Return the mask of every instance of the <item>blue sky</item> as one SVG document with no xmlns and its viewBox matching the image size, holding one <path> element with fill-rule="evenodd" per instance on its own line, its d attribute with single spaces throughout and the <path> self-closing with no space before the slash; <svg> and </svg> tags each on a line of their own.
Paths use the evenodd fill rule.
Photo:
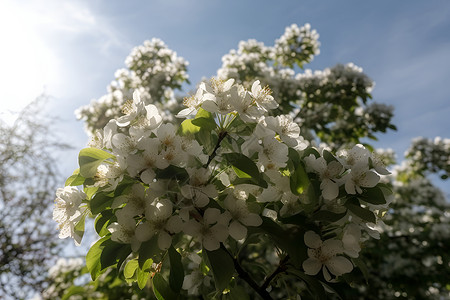
<svg viewBox="0 0 450 300">
<path fill-rule="evenodd" d="M 152 37 L 159 37 L 173 50 L 190 62 L 189 71 L 191 82 L 196 83 L 204 76 L 214 76 L 221 63 L 221 57 L 237 46 L 239 41 L 254 38 L 270 46 L 284 32 L 284 28 L 294 23 L 301 25 L 308 23 L 320 33 L 321 52 L 307 68 L 314 70 L 333 66 L 338 63 L 352 62 L 361 67 L 376 83 L 373 93 L 374 100 L 395 106 L 394 122 L 400 130 L 379 136 L 378 147 L 393 148 L 401 158 L 413 137 L 450 137 L 450 102 L 448 91 L 450 84 L 450 2 L 446 1 L 304 1 L 298 0 L 264 1 L 235 0 L 223 1 L 191 0 L 113 1 L 3 0 L 0 5 L 0 33 L 3 39 L 0 51 L 0 64 L 4 68 L 0 80 L 0 87 L 4 94 L 1 101 L 1 111 L 18 109 L 43 91 L 52 96 L 48 109 L 62 120 L 57 125 L 65 140 L 76 148 L 67 154 L 63 167 L 64 175 L 69 175 L 76 166 L 78 151 L 86 145 L 87 140 L 82 123 L 75 120 L 73 110 L 106 93 L 106 87 L 113 78 L 115 70 L 124 67 L 124 60 L 133 47 Z"/>
</svg>

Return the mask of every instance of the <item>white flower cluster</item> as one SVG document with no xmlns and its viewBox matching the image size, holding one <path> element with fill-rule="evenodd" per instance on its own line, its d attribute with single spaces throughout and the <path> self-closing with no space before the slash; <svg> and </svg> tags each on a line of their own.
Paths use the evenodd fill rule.
<svg viewBox="0 0 450 300">
<path fill-rule="evenodd" d="M 328 163 L 324 157 L 316 157 L 312 154 L 304 159 L 308 168 L 320 175 L 322 195 L 326 200 L 332 200 L 336 199 L 339 193 L 339 187 L 344 184 L 345 190 L 348 194 L 362 194 L 362 188 L 370 188 L 374 187 L 378 184 L 380 177 L 377 173 L 384 175 L 389 174 L 382 162 L 373 159 L 371 153 L 363 146 L 359 144 L 348 150 L 341 150 L 338 154 L 337 159 Z M 370 166 L 370 161 L 372 164 L 372 169 Z"/>
<path fill-rule="evenodd" d="M 249 88 L 255 78 L 260 79 L 264 84 L 268 84 L 273 91 L 274 97 L 280 103 L 287 103 L 299 100 L 298 88 L 298 84 L 294 78 L 295 74 L 293 69 L 293 65 L 302 65 L 311 61 L 315 55 L 319 55 L 319 48 L 318 35 L 316 31 L 311 29 L 309 23 L 300 28 L 294 24 L 286 28 L 284 35 L 275 41 L 275 45 L 267 48 L 264 44 L 253 39 L 246 41 L 241 41 L 237 50 L 232 50 L 227 54 L 222 57 L 222 66 L 217 72 L 217 77 L 224 80 L 234 78 L 238 82 Z"/>
<path fill-rule="evenodd" d="M 279 103 L 298 99 L 297 91 L 298 85 L 294 78 L 295 73 L 293 69 L 276 66 L 268 62 L 272 60 L 274 48 L 264 46 L 264 44 L 254 40 L 240 41 L 238 50 L 232 50 L 227 54 L 222 57 L 222 67 L 216 72 L 219 79 L 226 80 L 232 78 L 246 87 L 250 88 L 255 78 L 257 78 L 262 82 L 270 86 L 273 92 L 273 96 Z"/>
<path fill-rule="evenodd" d="M 305 63 L 311 62 L 314 57 L 320 53 L 319 49 L 320 45 L 319 40 L 318 42 L 319 35 L 315 30 L 311 30 L 311 26 L 308 23 L 299 28 L 297 24 L 293 24 L 289 27 L 287 27 L 284 34 L 280 38 L 276 40 L 274 48 L 274 59 L 284 65 L 292 67 L 293 65 L 297 64 L 301 67 Z"/>
<path fill-rule="evenodd" d="M 218 78 L 225 80 L 233 78 L 237 80 L 237 82 L 242 83 L 247 86 L 252 78 L 266 78 L 265 74 L 273 73 L 273 69 L 265 63 L 271 55 L 271 48 L 267 47 L 261 42 L 252 39 L 250 40 L 240 42 L 237 50 L 232 50 L 227 54 L 222 57 L 222 67 L 217 72 Z"/>
<path fill-rule="evenodd" d="M 234 197 L 232 187 L 222 191 L 222 195 L 228 195 L 223 202 L 224 211 L 209 207 L 202 211 L 212 199 L 217 199 L 218 194 L 216 186 L 208 182 L 213 179 L 212 168 L 205 168 L 208 158 L 197 141 L 180 135 L 173 124 L 162 124 L 162 119 L 153 105 L 145 105 L 136 91 L 133 101 L 129 101 L 122 110 L 127 114 L 112 121 L 98 134 L 94 145 L 107 148 L 118 159 L 116 164 L 105 163 L 99 166 L 95 178 L 97 186 L 107 185 L 115 188 L 125 174 L 140 181 L 132 186 L 129 192 L 115 199 L 113 204 L 118 221 L 109 226 L 114 241 L 132 244 L 133 250 L 137 251 L 141 243 L 157 235 L 159 248 L 166 250 L 170 245 L 174 234 L 182 231 L 189 235 L 196 237 L 207 250 L 219 249 L 219 243 L 225 241 L 229 235 L 238 240 L 246 237 L 246 226 L 257 226 L 262 222 L 258 215 L 249 211 L 245 200 Z M 237 114 L 244 121 L 258 124 L 254 134 L 241 146 L 248 155 L 259 153 L 258 165 L 261 171 L 272 169 L 279 173 L 278 169 L 286 166 L 288 146 L 276 139 L 276 135 L 291 146 L 304 148 L 299 127 L 288 117 L 262 117 L 267 110 L 276 108 L 277 104 L 271 95 L 269 89 L 261 87 L 258 80 L 253 84 L 251 91 L 247 91 L 241 86 L 233 84 L 233 80 L 223 81 L 214 79 L 209 82 L 201 84 L 195 96 L 185 99 L 186 108 L 177 115 L 181 117 L 196 113 L 200 108 L 217 114 L 223 127 L 232 122 L 230 116 L 235 118 Z M 157 178 L 157 173 L 170 166 L 184 168 L 189 176 L 188 180 L 177 182 L 177 187 L 169 187 L 171 181 Z M 137 227 L 135 218 L 141 218 Z M 114 174 L 114 178 L 105 174 Z M 224 172 L 222 178 L 228 177 Z"/>
<path fill-rule="evenodd" d="M 121 69 L 116 71 L 115 76 L 115 80 L 108 87 L 107 94 L 101 97 L 97 100 L 92 100 L 90 105 L 79 108 L 76 112 L 77 118 L 85 121 L 86 130 L 92 134 L 97 129 L 101 129 L 106 125 L 108 121 L 121 115 L 121 108 L 127 99 L 131 98 L 133 91 L 139 90 L 142 101 L 146 104 L 153 103 L 158 106 L 164 118 L 170 118 L 172 114 L 166 112 L 177 108 L 173 90 L 181 88 L 182 83 L 188 80 L 188 76 L 186 72 L 188 63 L 181 57 L 177 56 L 176 52 L 168 48 L 161 40 L 155 38 L 150 41 L 145 41 L 142 46 L 135 47 L 125 61 L 128 69 Z"/>
<path fill-rule="evenodd" d="M 49 276 L 51 279 L 51 284 L 43 291 L 41 295 L 36 296 L 34 299 L 59 299 L 61 291 L 69 289 L 72 285 L 72 280 L 82 274 L 82 270 L 85 265 L 83 259 L 79 258 L 59 258 L 56 263 L 49 270 Z M 73 299 L 82 299 L 82 296 L 74 296 Z"/>
<path fill-rule="evenodd" d="M 141 88 L 140 92 L 143 101 L 147 104 L 158 101 L 164 94 L 165 89 L 169 88 L 171 89 L 180 87 L 182 82 L 186 81 L 188 77 L 186 70 L 188 63 L 182 57 L 178 57 L 177 53 L 167 47 L 164 42 L 159 39 L 154 38 L 150 41 L 146 41 L 140 46 L 134 48 L 131 53 L 126 59 L 125 62 L 130 71 L 129 74 L 124 74 L 119 77 L 119 80 L 135 80 L 134 86 Z"/>
<path fill-rule="evenodd" d="M 413 168 L 421 173 L 428 172 L 441 174 L 442 179 L 447 179 L 450 174 L 450 139 L 446 138 L 437 137 L 433 140 L 421 137 L 414 139 L 410 148 L 406 151 L 405 156 L 411 159 Z"/>
<path fill-rule="evenodd" d="M 184 100 L 185 107 L 176 117 L 196 116 L 184 121 L 179 128 L 163 121 L 156 106 L 143 101 L 138 91 L 134 92 L 133 99 L 126 102 L 122 108 L 124 115 L 110 121 L 103 130 L 98 131 L 90 145 L 101 153 L 94 157 L 105 157 L 96 165 L 95 176 L 80 163 L 81 174 L 88 174 L 89 178 L 83 178 L 86 194 L 71 186 L 58 191 L 58 201 L 66 201 L 57 207 L 58 220 L 65 231 L 60 237 L 73 236 L 82 203 L 90 203 L 88 207 L 95 207 L 96 196 L 105 198 L 101 198 L 101 205 L 108 208 L 112 214 L 105 228 L 113 242 L 130 245 L 133 252 L 138 253 L 144 243 L 153 240 L 161 251 L 167 251 L 174 243 L 190 254 L 203 250 L 213 251 L 229 244 L 231 239 L 242 243 L 247 236 L 249 228 L 262 226 L 264 216 L 271 216 L 281 229 L 282 219 L 301 214 L 310 219 L 314 229 L 306 231 L 304 239 L 310 257 L 302 263 L 306 274 L 315 275 L 323 268 L 324 278 L 329 281 L 352 270 L 354 264 L 348 259 L 358 257 L 362 238 L 361 229 L 375 237 L 376 212 L 387 210 L 388 202 L 383 199 L 389 195 L 387 189 L 378 189 L 383 201 L 367 199 L 369 189 L 376 187 L 382 174 L 388 173 L 384 166 L 362 145 L 356 145 L 353 149 L 340 152 L 337 157 L 324 150 L 321 154 L 307 144 L 300 134 L 300 128 L 289 115 L 267 116 L 268 112 L 278 107 L 270 89 L 262 86 L 259 80 L 254 81 L 249 90 L 232 80 L 213 79 L 200 84 L 195 94 Z M 194 268 L 193 273 L 186 276 L 184 287 L 192 292 L 199 289 L 198 270 Z M 324 224 L 312 217 L 308 206 L 313 206 L 315 211 L 339 217 Z M 314 180 L 320 193 L 314 192 Z M 328 233 L 315 232 L 320 227 Z M 311 199 L 308 189 L 316 195 Z M 316 154 L 306 155 L 308 149 Z"/>
<path fill-rule="evenodd" d="M 76 270 L 80 270 L 84 265 L 84 261 L 80 258 L 59 258 L 56 263 L 56 264 L 52 266 L 49 270 L 49 276 L 52 278 L 57 279 L 60 275 L 68 272 L 72 272 Z"/>
<path fill-rule="evenodd" d="M 75 224 L 80 221 L 84 214 L 86 210 L 86 206 L 82 204 L 82 201 L 85 200 L 86 196 L 84 192 L 80 191 L 75 187 L 70 186 L 66 186 L 66 187 L 58 189 L 56 193 L 55 206 L 53 212 L 53 219 L 59 223 L 59 238 L 65 238 L 70 237 L 74 239 L 76 245 L 80 244 L 82 236 L 77 233 L 75 229 Z"/>
<path fill-rule="evenodd" d="M 374 82 L 366 75 L 364 74 L 362 69 L 352 63 L 349 63 L 345 65 L 339 64 L 331 68 L 327 68 L 322 71 L 318 70 L 313 72 L 309 69 L 306 69 L 304 73 L 298 73 L 295 77 L 303 94 L 303 98 L 306 100 L 312 100 L 312 98 L 319 97 L 327 101 L 347 100 L 349 97 L 348 90 L 361 97 L 368 95 L 372 90 L 374 86 Z"/>
<path fill-rule="evenodd" d="M 324 155 L 317 157 L 313 154 L 305 157 L 307 171 L 316 173 L 320 179 L 320 188 L 324 202 L 321 210 L 333 212 L 337 214 L 346 214 L 333 225 L 336 236 L 322 242 L 319 235 L 311 231 L 305 232 L 305 244 L 309 247 L 308 254 L 309 258 L 302 264 L 306 274 L 315 275 L 322 269 L 324 277 L 327 281 L 332 281 L 330 273 L 336 277 L 349 272 L 353 269 L 353 264 L 346 258 L 337 254 L 343 254 L 355 258 L 359 256 L 361 239 L 361 229 L 365 230 L 372 237 L 379 238 L 379 234 L 375 229 L 375 224 L 361 218 L 350 209 L 346 208 L 345 203 L 340 200 L 343 190 L 346 194 L 358 196 L 363 193 L 363 189 L 376 187 L 380 180 L 379 174 L 384 175 L 389 174 L 382 162 L 374 158 L 366 148 L 359 144 L 348 150 L 341 150 L 336 157 L 327 157 L 324 150 Z M 375 205 L 370 199 L 362 200 L 364 206 L 374 212 L 378 211 L 382 212 L 387 210 L 392 198 L 390 191 L 386 189 L 380 189 L 386 199 L 386 203 Z M 336 228 L 337 223 L 341 226 Z"/>
</svg>

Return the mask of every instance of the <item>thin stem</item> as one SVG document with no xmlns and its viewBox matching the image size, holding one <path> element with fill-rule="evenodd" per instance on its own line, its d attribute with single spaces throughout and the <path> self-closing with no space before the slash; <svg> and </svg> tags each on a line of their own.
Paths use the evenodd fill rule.
<svg viewBox="0 0 450 300">
<path fill-rule="evenodd" d="M 214 149 L 212 153 L 209 157 L 207 162 L 205 166 L 205 168 L 207 168 L 212 160 L 213 160 L 216 155 L 216 152 L 220 146 L 220 144 L 225 137 L 226 137 L 228 133 L 225 131 L 221 131 L 218 136 L 218 140 Z"/>
<path fill-rule="evenodd" d="M 261 287 L 261 289 L 262 289 L 266 290 L 272 280 L 280 273 L 284 272 L 287 268 L 286 263 L 289 259 L 289 256 L 287 255 L 281 260 L 280 261 L 278 266 L 271 275 L 268 276 Z"/>
<path fill-rule="evenodd" d="M 222 245 L 221 244 L 221 248 L 226 251 L 231 258 L 232 258 L 234 265 L 235 268 L 240 278 L 247 282 L 249 285 L 251 287 L 260 295 L 262 299 L 267 300 L 274 300 L 266 290 L 265 288 L 261 287 L 250 277 L 249 273 L 244 270 L 240 265 L 237 259 Z"/>
</svg>

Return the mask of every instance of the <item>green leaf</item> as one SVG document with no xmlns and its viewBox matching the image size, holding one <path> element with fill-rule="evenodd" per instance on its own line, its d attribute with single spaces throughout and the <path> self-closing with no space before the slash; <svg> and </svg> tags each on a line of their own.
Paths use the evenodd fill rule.
<svg viewBox="0 0 450 300">
<path fill-rule="evenodd" d="M 188 179 L 189 179 L 189 175 L 186 170 L 186 169 L 171 165 L 170 164 L 167 168 L 160 170 L 162 169 L 157 169 L 156 172 L 156 178 L 159 179 L 176 179 L 180 181 L 184 181 Z"/>
<path fill-rule="evenodd" d="M 255 123 L 247 123 L 243 121 L 240 117 L 241 116 L 236 116 L 232 122 L 231 122 L 227 128 L 228 132 L 237 134 L 239 136 L 248 136 L 252 134 L 257 124 Z"/>
<path fill-rule="evenodd" d="M 290 147 L 288 149 L 288 153 L 289 161 L 291 162 L 296 166 L 301 163 L 300 159 L 300 156 L 297 150 L 294 149 Z"/>
<path fill-rule="evenodd" d="M 173 246 L 171 246 L 168 250 L 169 257 L 170 261 L 170 267 L 169 284 L 172 290 L 178 293 L 181 289 L 184 279 L 184 269 L 183 265 L 181 261 L 181 256 Z"/>
<path fill-rule="evenodd" d="M 222 292 L 229 284 L 232 277 L 235 272 L 234 264 L 233 260 L 224 248 L 219 248 L 218 250 L 210 251 L 204 249 L 203 252 L 206 253 L 208 259 L 211 266 L 211 270 L 213 274 L 215 284 L 217 292 Z"/>
<path fill-rule="evenodd" d="M 89 250 L 86 256 L 86 265 L 90 273 L 93 280 L 95 281 L 98 277 L 101 274 L 109 267 L 123 260 L 131 253 L 131 249 L 130 245 L 117 243 L 111 240 L 109 235 L 102 238 L 95 243 Z"/>
<path fill-rule="evenodd" d="M 367 209 L 361 207 L 359 203 L 360 202 L 355 199 L 350 199 L 345 202 L 344 206 L 348 208 L 354 214 L 367 222 L 376 223 L 376 218 L 373 212 Z"/>
<path fill-rule="evenodd" d="M 214 119 L 212 114 L 204 109 L 200 108 L 194 119 L 193 119 L 191 123 L 196 126 L 200 127 L 203 130 L 210 131 L 214 130 L 217 126 Z"/>
<path fill-rule="evenodd" d="M 199 127 L 203 130 L 205 130 L 210 131 L 215 129 L 216 128 L 216 124 L 214 120 L 213 119 L 205 118 L 197 118 L 193 120 L 192 119 L 192 124 Z"/>
<path fill-rule="evenodd" d="M 137 280 L 139 288 L 142 290 L 146 285 L 150 276 L 151 271 L 152 272 L 151 268 L 153 263 L 153 260 L 151 259 L 147 259 L 141 269 L 140 265 L 139 267 L 139 262 L 136 264 L 138 265 L 137 272 Z"/>
<path fill-rule="evenodd" d="M 278 216 L 278 220 L 284 224 L 295 224 L 301 226 L 305 226 L 307 220 L 306 216 L 302 213 L 299 213 L 291 216 L 285 217 Z"/>
<path fill-rule="evenodd" d="M 103 211 L 107 208 L 111 206 L 114 199 L 110 193 L 100 192 L 93 197 L 89 203 L 92 214 L 97 214 Z"/>
<path fill-rule="evenodd" d="M 156 273 L 152 280 L 153 286 L 153 290 L 155 295 L 158 300 L 168 300 L 177 299 L 178 297 L 176 293 L 171 290 L 168 284 L 161 274 L 160 273 Z"/>
<path fill-rule="evenodd" d="M 85 287 L 72 285 L 67 289 L 61 299 L 62 300 L 68 300 L 72 297 L 71 296 L 77 295 L 81 295 L 85 294 Z"/>
<path fill-rule="evenodd" d="M 253 178 L 257 179 L 261 176 L 257 167 L 255 163 L 251 159 L 244 155 L 240 153 L 225 153 L 223 155 L 227 161 L 231 164 L 236 174 L 239 178 Z"/>
<path fill-rule="evenodd" d="M 95 229 L 98 234 L 102 237 L 109 233 L 108 229 L 107 228 L 116 218 L 112 210 L 104 210 L 106 211 L 102 211 L 102 213 L 98 215 L 95 221 Z"/>
<path fill-rule="evenodd" d="M 212 113 L 202 108 L 200 108 L 196 114 L 195 117 L 195 119 L 200 118 L 208 118 L 213 119 L 213 117 Z"/>
<path fill-rule="evenodd" d="M 318 180 L 314 179 L 310 181 L 310 184 L 307 191 L 308 205 L 307 209 L 305 210 L 308 212 L 312 212 L 310 209 L 315 210 L 315 206 L 319 203 L 321 193 L 320 188 L 320 184 Z"/>
<path fill-rule="evenodd" d="M 323 156 L 327 163 L 328 164 L 333 161 L 338 161 L 335 156 L 328 151 L 324 149 L 323 152 Z"/>
<path fill-rule="evenodd" d="M 202 145 L 206 154 L 211 154 L 213 151 L 217 142 L 218 138 L 217 134 L 214 133 L 216 132 L 209 132 L 205 130 L 200 130 L 195 136 L 196 140 Z"/>
<path fill-rule="evenodd" d="M 320 153 L 315 149 L 311 147 L 309 147 L 304 150 L 302 154 L 302 158 L 309 156 L 311 154 L 312 154 L 317 158 L 321 157 Z"/>
<path fill-rule="evenodd" d="M 384 195 L 382 191 L 379 187 L 375 187 L 373 188 L 369 188 L 365 189 L 363 193 L 360 196 L 361 200 L 363 200 L 369 203 L 377 205 L 386 204 L 386 201 Z"/>
<path fill-rule="evenodd" d="M 138 260 L 140 268 L 143 268 L 146 263 L 149 259 L 156 261 L 159 261 L 156 257 L 161 254 L 162 251 L 158 246 L 157 242 L 158 236 L 156 235 L 149 240 L 141 244 L 141 246 L 139 249 L 139 256 Z"/>
<path fill-rule="evenodd" d="M 193 119 L 186 119 L 180 124 L 179 131 L 181 135 L 186 136 L 193 135 L 201 130 L 201 127 L 193 124 L 193 122 L 192 124 Z"/>
<path fill-rule="evenodd" d="M 231 183 L 234 185 L 245 184 L 256 185 L 261 187 L 266 188 L 268 187 L 268 183 L 262 178 L 255 179 L 253 178 L 246 178 L 248 179 L 242 178 L 237 178 Z"/>
<path fill-rule="evenodd" d="M 314 219 L 312 220 L 323 221 L 330 223 L 335 222 L 343 218 L 347 213 L 346 211 L 342 213 L 335 213 L 330 211 L 324 210 L 320 210 L 315 213 L 314 213 L 312 217 Z"/>
<path fill-rule="evenodd" d="M 134 260 L 130 260 L 125 266 L 124 271 L 124 277 L 127 279 L 133 278 L 135 274 L 137 269 L 138 269 L 138 260 L 136 259 L 132 259 Z"/>
<path fill-rule="evenodd" d="M 310 293 L 314 298 L 315 299 L 327 299 L 327 296 L 325 290 L 320 281 L 315 278 L 304 273 L 298 270 L 289 268 L 287 272 L 299 278 L 304 281 L 307 285 Z"/>
<path fill-rule="evenodd" d="M 394 125 L 393 124 L 389 124 L 387 127 L 395 131 L 397 131 L 397 127 Z"/>
<path fill-rule="evenodd" d="M 303 243 L 299 242 L 303 240 L 304 233 L 304 229 L 298 228 L 298 230 L 285 230 L 273 220 L 267 217 L 262 217 L 263 223 L 255 229 L 268 235 L 273 242 L 280 248 L 289 254 L 291 258 L 291 262 L 296 266 L 300 266 L 303 261 L 307 258 L 307 251 L 306 247 Z M 301 222 L 301 215 L 299 220 L 293 220 L 294 216 L 286 218 L 282 220 L 288 221 L 289 220 L 297 221 Z"/>
<path fill-rule="evenodd" d="M 74 171 L 73 175 L 72 175 L 66 180 L 65 185 L 66 186 L 77 186 L 82 185 L 85 181 L 86 178 L 85 178 L 79 174 L 79 168 Z"/>
<path fill-rule="evenodd" d="M 290 184 L 291 192 L 296 195 L 298 195 L 302 194 L 308 189 L 310 182 L 309 178 L 302 164 L 300 163 L 299 163 L 296 168 L 294 173 L 290 176 Z"/>
<path fill-rule="evenodd" d="M 250 297 L 248 293 L 245 289 L 244 287 L 238 285 L 230 289 L 230 293 L 229 293 L 231 300 L 250 300 Z"/>
<path fill-rule="evenodd" d="M 359 269 L 362 273 L 367 284 L 368 284 L 369 272 L 367 267 L 363 260 L 362 261 L 361 257 L 357 257 L 359 258 L 351 258 L 351 259 L 353 262 Z"/>
<path fill-rule="evenodd" d="M 97 172 L 97 168 L 103 161 L 107 159 L 113 158 L 115 156 L 105 151 L 101 150 L 97 148 L 85 148 L 80 151 L 78 160 L 80 168 L 80 175 L 86 178 L 93 177 Z"/>
<path fill-rule="evenodd" d="M 333 294 L 333 295 L 336 300 L 342 300 L 344 299 L 343 296 L 344 295 L 342 291 L 343 290 L 339 290 L 335 288 L 338 286 L 334 285 L 334 287 L 331 286 L 331 284 L 332 283 L 328 284 L 322 281 L 320 282 L 325 289 L 327 293 Z M 348 286 L 345 286 L 345 288 L 348 288 Z M 344 285 L 343 283 L 342 285 Z"/>
<path fill-rule="evenodd" d="M 95 186 L 91 186 L 87 187 L 84 187 L 84 192 L 87 196 L 87 199 L 91 199 L 94 194 L 98 191 L 99 187 Z"/>
<path fill-rule="evenodd" d="M 79 221 L 75 224 L 74 229 L 75 234 L 79 236 L 80 236 L 80 242 L 84 234 L 85 230 L 85 222 L 86 214 L 84 214 Z"/>
</svg>

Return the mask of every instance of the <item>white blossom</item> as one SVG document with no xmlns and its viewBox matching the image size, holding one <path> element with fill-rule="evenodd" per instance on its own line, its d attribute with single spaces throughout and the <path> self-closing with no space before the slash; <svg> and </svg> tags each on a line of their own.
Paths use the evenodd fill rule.
<svg viewBox="0 0 450 300">
<path fill-rule="evenodd" d="M 265 120 L 267 127 L 276 132 L 280 136 L 281 140 L 289 146 L 293 147 L 293 146 L 297 145 L 297 140 L 300 134 L 300 128 L 298 124 L 294 123 L 290 115 L 281 115 L 274 117 L 270 116 L 265 118 Z"/>
<path fill-rule="evenodd" d="M 353 165 L 350 173 L 345 175 L 342 179 L 345 183 L 345 189 L 347 193 L 351 194 L 362 193 L 362 187 L 370 188 L 376 186 L 379 181 L 380 176 L 373 171 L 369 170 L 368 163 L 358 163 L 360 164 Z"/>
<path fill-rule="evenodd" d="M 180 190 L 183 196 L 188 199 L 192 199 L 193 205 L 200 208 L 205 206 L 209 203 L 209 199 L 217 197 L 218 195 L 216 187 L 212 184 L 208 182 L 210 178 L 211 174 L 210 170 L 202 168 L 197 169 L 195 168 L 187 168 L 186 170 L 190 176 L 189 183 L 190 184 L 182 186 Z"/>
<path fill-rule="evenodd" d="M 234 198 L 233 194 L 229 194 L 224 201 L 224 206 L 227 211 L 225 213 L 230 217 L 229 232 L 230 236 L 236 240 L 240 240 L 246 237 L 247 234 L 247 230 L 246 226 L 260 226 L 262 223 L 262 219 L 258 214 L 250 212 L 248 208 L 245 200 Z"/>
<path fill-rule="evenodd" d="M 196 92 L 196 94 L 190 97 L 185 97 L 183 101 L 183 105 L 187 107 L 179 112 L 179 113 L 175 116 L 180 118 L 188 116 L 196 113 L 203 103 L 204 99 L 203 96 L 206 90 L 205 83 L 202 82 Z"/>
<path fill-rule="evenodd" d="M 170 200 L 166 199 L 159 199 L 152 204 L 147 206 L 145 210 L 145 216 L 146 222 L 140 223 L 136 229 L 136 236 L 139 241 L 144 242 L 156 235 L 158 236 L 157 242 L 160 249 L 165 250 L 169 248 L 172 242 L 172 238 L 171 234 L 180 232 L 182 227 L 182 222 L 180 217 L 176 215 L 172 216 L 173 210 L 173 206 Z"/>
<path fill-rule="evenodd" d="M 119 243 L 126 244 L 130 244 L 133 251 L 135 252 L 139 250 L 141 243 L 136 237 L 135 233 L 136 227 L 136 221 L 132 218 L 125 214 L 116 213 L 117 218 L 117 222 L 111 223 L 107 228 L 111 233 L 111 240 Z"/>
<path fill-rule="evenodd" d="M 207 208 L 205 211 L 202 219 L 198 221 L 194 219 L 190 219 L 185 225 L 183 229 L 184 232 L 189 235 L 200 239 L 203 246 L 206 250 L 213 251 L 219 249 L 221 242 L 225 242 L 229 234 L 227 226 L 223 222 L 223 217 L 220 212 L 217 208 Z"/>
<path fill-rule="evenodd" d="M 322 157 L 317 158 L 312 154 L 305 158 L 306 166 L 319 174 L 321 181 L 320 187 L 322 191 L 322 195 L 326 200 L 330 200 L 334 199 L 338 196 L 339 192 L 339 185 L 337 182 L 338 175 L 340 175 L 344 167 L 337 161 L 332 161 L 329 163 Z"/>
<path fill-rule="evenodd" d="M 72 186 L 66 186 L 66 187 L 58 189 L 56 193 L 55 206 L 53 212 L 53 220 L 59 223 L 59 238 L 63 239 L 69 237 L 73 238 L 76 245 L 80 245 L 81 241 L 81 236 L 75 232 L 75 226 L 77 222 L 81 219 L 83 213 L 80 207 L 83 200 L 87 197 L 85 193 Z"/>
<path fill-rule="evenodd" d="M 273 109 L 277 108 L 279 106 L 278 104 L 271 95 L 272 92 L 267 85 L 265 88 L 261 87 L 261 84 L 259 80 L 257 80 L 252 84 L 251 91 L 251 95 L 253 99 L 257 104 L 260 107 L 267 111 Z"/>
<path fill-rule="evenodd" d="M 353 267 L 352 263 L 346 258 L 338 255 L 344 252 L 343 246 L 341 241 L 336 239 L 329 239 L 323 242 L 318 234 L 312 231 L 307 231 L 304 236 L 304 243 L 309 247 L 308 254 L 309 258 L 304 261 L 302 265 L 307 275 L 315 275 L 322 269 L 324 277 L 327 281 L 331 281 L 331 277 L 330 273 L 337 277 L 352 271 Z"/>
</svg>

